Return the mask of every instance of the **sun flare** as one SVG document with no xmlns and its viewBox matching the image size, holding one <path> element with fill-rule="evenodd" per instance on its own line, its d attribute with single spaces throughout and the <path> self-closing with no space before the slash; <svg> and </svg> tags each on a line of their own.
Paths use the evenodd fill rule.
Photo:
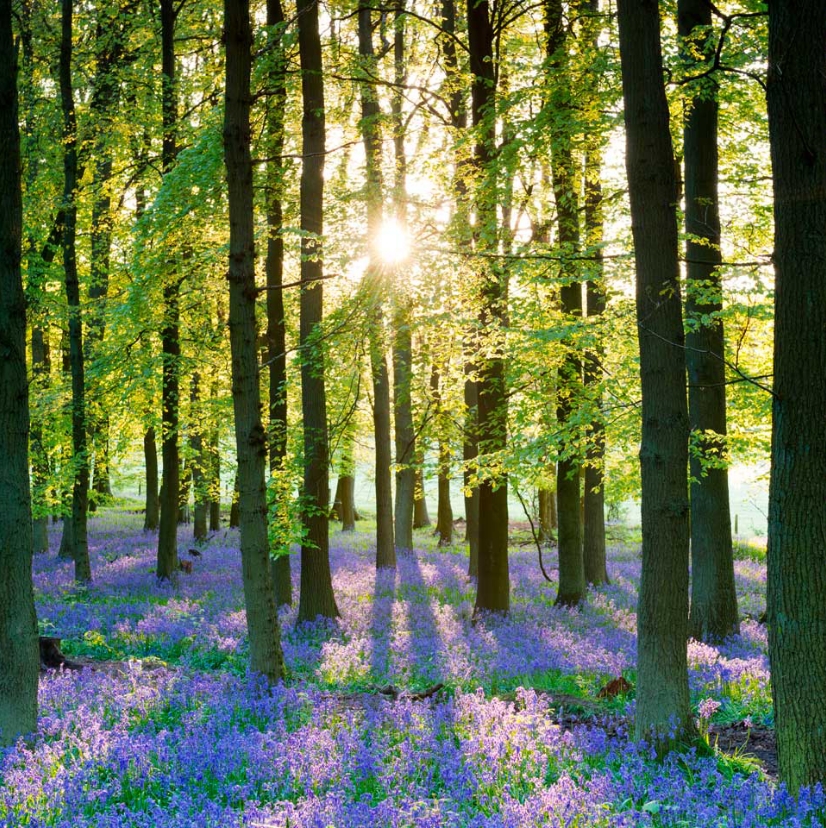
<svg viewBox="0 0 826 828">
<path fill-rule="evenodd" d="M 382 225 L 375 240 L 376 251 L 379 257 L 385 264 L 392 265 L 400 264 L 409 257 L 411 250 L 410 237 L 406 228 L 397 219 L 393 218 L 385 221 Z"/>
</svg>

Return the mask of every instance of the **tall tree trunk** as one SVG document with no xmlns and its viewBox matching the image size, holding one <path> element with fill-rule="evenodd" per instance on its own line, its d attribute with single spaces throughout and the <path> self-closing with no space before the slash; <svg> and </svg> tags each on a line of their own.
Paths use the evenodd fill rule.
<svg viewBox="0 0 826 828">
<path fill-rule="evenodd" d="M 221 484 L 220 473 L 221 466 L 220 449 L 220 436 L 218 415 L 213 411 L 210 417 L 210 428 L 207 448 L 208 452 L 209 498 L 209 531 L 216 531 L 220 529 Z M 213 402 L 217 400 L 218 392 L 216 384 L 213 382 L 211 386 L 211 398 Z"/>
<path fill-rule="evenodd" d="M 158 462 L 155 427 L 148 427 L 144 434 L 145 484 L 145 513 L 144 530 L 157 530 L 159 525 L 159 515 L 160 507 L 158 487 Z"/>
<path fill-rule="evenodd" d="M 207 536 L 207 523 L 208 497 L 206 489 L 206 475 L 205 471 L 208 457 L 204 439 L 204 418 L 200 406 L 200 376 L 198 372 L 194 371 L 191 378 L 190 395 L 190 421 L 189 444 L 191 455 L 190 466 L 191 470 L 194 506 L 193 517 L 193 534 L 196 541 L 205 541 Z"/>
<path fill-rule="evenodd" d="M 469 55 L 472 78 L 472 123 L 478 135 L 474 149 L 474 159 L 478 178 L 473 199 L 476 212 L 475 240 L 477 252 L 485 253 L 497 235 L 496 187 L 494 163 L 496 83 L 493 28 L 488 0 L 468 0 L 467 7 Z M 481 268 L 481 352 L 478 356 L 478 438 L 480 465 L 484 470 L 486 455 L 504 451 L 507 440 L 507 390 L 501 339 L 507 313 L 507 273 L 494 262 L 484 264 Z M 479 560 L 475 611 L 509 611 L 509 585 L 507 480 L 487 475 L 479 487 Z"/>
<path fill-rule="evenodd" d="M 406 291 L 397 287 L 394 293 L 393 326 L 393 357 L 396 484 L 395 495 L 395 544 L 398 549 L 411 551 L 413 544 L 412 536 L 415 490 L 415 471 L 413 467 L 415 452 L 415 438 L 412 405 L 413 357 L 411 328 L 412 320 L 412 304 Z M 394 81 L 396 85 L 391 101 L 394 136 L 395 179 L 394 184 L 394 204 L 396 217 L 402 227 L 407 227 L 405 128 L 403 113 L 404 92 L 406 84 L 404 0 L 396 0 L 394 8 Z"/>
<path fill-rule="evenodd" d="M 91 581 L 91 571 L 88 548 L 87 523 L 89 468 L 86 432 L 86 411 L 82 320 L 80 304 L 80 290 L 76 257 L 76 231 L 77 217 L 76 190 L 78 185 L 77 136 L 71 73 L 72 51 L 72 0 L 62 0 L 62 32 L 60 54 L 60 84 L 64 142 L 64 203 L 63 250 L 65 281 L 69 318 L 69 335 L 72 390 L 72 445 L 75 470 L 72 495 L 71 532 L 76 581 L 82 583 Z"/>
<path fill-rule="evenodd" d="M 0 451 L 0 590 L 0 652 L 4 661 L 0 676 L 0 748 L 12 745 L 19 736 L 33 732 L 37 725 L 37 701 L 39 670 L 38 633 L 32 582 L 32 520 L 29 481 L 28 439 L 29 435 L 28 381 L 26 367 L 26 309 L 21 273 L 22 209 L 18 113 L 16 49 L 13 43 L 11 0 L 0 0 L 0 353 Z"/>
<path fill-rule="evenodd" d="M 355 522 L 358 518 L 355 506 L 355 474 L 356 470 L 354 454 L 355 444 L 355 423 L 351 417 L 344 427 L 344 433 L 341 439 L 341 454 L 339 462 L 339 472 L 334 501 L 334 505 L 338 512 L 338 517 L 342 523 L 342 531 L 355 531 Z"/>
<path fill-rule="evenodd" d="M 636 737 L 649 739 L 661 749 L 693 732 L 693 723 L 689 701 L 687 665 L 688 571 L 689 540 L 687 474 L 688 456 L 688 417 L 685 388 L 684 338 L 680 294 L 676 213 L 677 187 L 663 78 L 659 28 L 659 4 L 650 0 L 619 0 L 619 34 L 627 142 L 626 159 L 636 263 L 636 299 L 642 393 L 642 433 L 640 455 L 642 490 L 642 571 L 638 605 L 638 667 Z"/>
<path fill-rule="evenodd" d="M 370 296 L 370 308 L 368 321 L 374 400 L 373 411 L 375 446 L 375 478 L 377 531 L 376 544 L 376 564 L 378 568 L 395 567 L 396 563 L 393 529 L 392 502 L 390 396 L 389 374 L 384 344 L 383 304 L 386 292 L 383 264 L 377 259 L 373 243 L 381 230 L 383 211 L 383 189 L 381 139 L 378 122 L 381 115 L 375 84 L 377 69 L 372 40 L 371 7 L 360 3 L 358 14 L 358 30 L 359 52 L 363 77 L 360 83 L 362 117 L 360 125 L 365 152 L 368 248 L 370 252 L 365 284 Z"/>
<path fill-rule="evenodd" d="M 474 472 L 473 468 L 478 456 L 477 424 L 478 420 L 478 390 L 476 381 L 473 377 L 473 363 L 466 360 L 465 365 L 464 397 L 465 417 L 463 433 L 464 495 L 466 526 L 466 538 L 469 549 L 469 558 L 468 575 L 472 578 L 478 577 L 479 543 L 479 488 L 472 483 Z"/>
<path fill-rule="evenodd" d="M 272 96 L 267 113 L 267 224 L 268 230 L 266 264 L 267 300 L 267 332 L 269 375 L 269 428 L 270 472 L 274 475 L 282 471 L 287 460 L 287 391 L 286 326 L 283 296 L 284 241 L 282 236 L 283 212 L 282 204 L 285 170 L 281 156 L 284 148 L 284 123 L 287 94 L 286 81 L 287 56 L 283 43 L 284 14 L 280 0 L 267 0 L 267 25 L 273 28 L 273 42 L 272 67 L 269 78 Z M 292 605 L 291 557 L 287 553 L 272 558 L 271 569 L 277 606 Z"/>
<path fill-rule="evenodd" d="M 538 506 L 539 537 L 540 543 L 547 544 L 554 540 L 556 527 L 553 520 L 554 513 L 553 509 L 555 498 L 555 492 L 551 489 L 544 485 L 539 487 L 537 494 Z"/>
<path fill-rule="evenodd" d="M 158 579 L 176 581 L 178 572 L 177 529 L 179 510 L 179 436 L 180 340 L 179 277 L 176 264 L 170 260 L 170 271 L 165 274 L 163 289 L 164 316 L 161 331 L 162 361 L 162 452 L 163 472 L 156 574 Z M 164 176 L 171 171 L 176 159 L 177 85 L 175 74 L 174 32 L 176 15 L 173 0 L 160 0 L 162 44 L 162 118 L 163 125 L 162 162 Z"/>
<path fill-rule="evenodd" d="M 548 108 L 553 188 L 557 217 L 559 248 L 564 262 L 561 268 L 560 306 L 567 326 L 575 326 L 582 319 L 582 294 L 579 269 L 576 264 L 580 244 L 579 221 L 579 205 L 573 149 L 573 129 L 567 59 L 567 47 L 561 0 L 545 0 L 546 51 L 548 66 L 549 100 L 545 103 Z M 558 421 L 562 430 L 568 432 L 562 443 L 557 465 L 556 487 L 558 514 L 559 589 L 556 600 L 556 605 L 575 606 L 585 599 L 586 589 L 580 515 L 580 461 L 575 452 L 576 436 L 570 432 L 575 428 L 574 406 L 581 384 L 581 358 L 570 336 L 565 341 L 566 352 L 559 372 L 556 392 Z"/>
<path fill-rule="evenodd" d="M 284 672 L 277 611 L 270 570 L 265 473 L 267 439 L 261 416 L 260 377 L 257 348 L 253 188 L 253 171 L 250 146 L 250 83 L 253 41 L 249 13 L 249 0 L 225 0 L 224 13 L 226 48 L 226 83 L 224 129 L 224 155 L 227 173 L 230 232 L 229 268 L 229 323 L 232 358 L 232 389 L 238 464 L 242 574 L 250 647 L 250 669 L 264 675 L 271 683 L 280 680 Z"/>
<path fill-rule="evenodd" d="M 826 544 L 826 517 L 822 508 L 826 498 L 826 269 L 826 161 L 826 111 L 822 105 L 826 95 L 826 4 L 812 0 L 797 3 L 775 0 L 769 4 L 768 110 L 774 189 L 775 249 L 775 320 L 772 454 L 768 531 L 768 623 L 772 689 L 781 780 L 795 793 L 803 786 L 826 782 L 826 709 L 823 704 L 823 689 L 826 676 Z"/>
<path fill-rule="evenodd" d="M 723 320 L 718 317 L 722 309 L 722 296 L 718 172 L 717 138 L 718 110 L 716 82 L 713 76 L 704 80 L 702 88 L 689 88 L 683 135 L 687 269 L 686 296 L 686 360 L 688 372 L 689 419 L 694 441 L 714 467 L 704 469 L 703 460 L 693 451 L 690 456 L 691 548 L 692 575 L 689 635 L 705 641 L 720 640 L 740 630 L 733 566 L 732 537 L 727 467 L 718 467 L 726 462 L 726 388 L 725 364 L 721 361 L 725 348 Z M 693 47 L 684 49 L 692 71 L 708 69 L 714 58 L 716 39 L 711 36 L 712 12 L 705 0 L 678 0 L 679 34 L 690 39 Z M 705 59 L 696 63 L 692 55 L 702 54 Z"/>
<path fill-rule="evenodd" d="M 323 354 L 316 341 L 323 316 L 323 276 L 321 241 L 323 229 L 325 122 L 323 76 L 318 7 L 316 0 L 299 0 L 297 10 L 303 108 L 302 131 L 302 171 L 300 187 L 301 251 L 300 345 L 302 357 L 302 409 L 304 420 L 304 456 L 303 517 L 306 536 L 301 549 L 301 577 L 298 621 L 314 620 L 317 616 L 335 617 L 339 614 L 333 591 L 329 557 L 329 526 L 328 522 L 329 482 L 328 476 L 329 458 Z"/>
<path fill-rule="evenodd" d="M 240 525 L 240 518 L 239 503 L 240 491 L 238 471 L 236 469 L 233 485 L 233 491 L 229 517 L 229 528 L 238 528 Z"/>
<path fill-rule="evenodd" d="M 584 486 L 584 511 L 583 554 L 586 583 L 594 585 L 609 583 L 606 559 L 604 475 L 605 435 L 602 388 L 604 351 L 599 325 L 606 306 L 602 248 L 604 225 L 601 173 L 601 145 L 604 137 L 600 134 L 588 134 L 586 138 L 584 165 L 585 176 L 584 189 L 585 240 L 591 260 L 586 285 L 586 313 L 596 343 L 584 356 L 584 383 L 589 392 L 594 415 L 588 429 L 589 434 Z M 601 27 L 599 12 L 599 0 L 589 0 L 582 35 L 587 48 L 598 50 Z M 593 100 L 597 99 L 599 80 L 598 76 L 592 78 L 588 91 Z"/>
</svg>

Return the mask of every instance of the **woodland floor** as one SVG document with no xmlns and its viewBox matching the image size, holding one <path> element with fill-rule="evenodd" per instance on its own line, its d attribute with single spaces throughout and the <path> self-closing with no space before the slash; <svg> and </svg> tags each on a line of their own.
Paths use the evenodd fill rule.
<svg viewBox="0 0 826 828">
<path fill-rule="evenodd" d="M 826 800 L 819 788 L 794 800 L 777 784 L 765 628 L 757 620 L 765 609 L 765 567 L 757 555 L 736 562 L 742 633 L 718 647 L 689 642 L 690 685 L 694 707 L 709 698 L 720 703 L 710 722 L 699 721 L 708 737 L 657 762 L 645 746 L 629 740 L 634 704 L 638 546 L 616 533 L 609 554 L 610 585 L 591 592 L 581 611 L 554 608 L 555 584 L 544 581 L 524 526 L 514 526 L 511 561 L 512 609 L 509 617 L 472 621 L 473 590 L 462 545 L 438 550 L 430 531 L 417 532 L 417 551 L 401 557 L 396 572 L 376 573 L 370 532 L 333 535 L 331 561 L 341 619 L 296 626 L 295 609 L 281 610 L 287 681 L 269 690 L 248 673 L 237 533 L 215 532 L 176 588 L 157 584 L 153 573 L 155 536 L 140 529 L 141 516 L 110 510 L 92 519 L 89 532 L 95 582 L 86 589 L 73 585 L 71 565 L 56 559 L 57 533 L 50 551 L 34 561 L 40 632 L 63 638 L 63 652 L 84 669 L 45 671 L 41 680 L 39 732 L 35 741 L 0 752 L 0 826 L 135 826 L 296 828 L 300 826 L 713 826 L 824 825 Z M 599 692 L 622 675 L 631 688 L 606 698 Z M 184 560 L 193 542 L 183 526 L 179 546 Z M 545 567 L 555 579 L 556 553 L 545 551 Z"/>
</svg>

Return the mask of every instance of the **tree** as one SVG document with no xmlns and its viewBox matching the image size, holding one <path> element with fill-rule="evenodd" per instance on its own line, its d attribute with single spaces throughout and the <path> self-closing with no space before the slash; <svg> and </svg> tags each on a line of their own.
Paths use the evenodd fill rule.
<svg viewBox="0 0 826 828">
<path fill-rule="evenodd" d="M 508 524 L 507 481 L 496 467 L 497 455 L 505 450 L 507 435 L 507 396 L 505 369 L 501 338 L 507 310 L 507 277 L 505 269 L 482 257 L 480 261 L 480 353 L 477 358 L 478 432 L 479 464 L 488 463 L 479 488 L 479 552 L 477 592 L 475 610 L 506 612 L 509 608 Z M 487 0 L 467 0 L 468 42 L 472 80 L 472 124 L 476 131 L 474 161 L 477 178 L 473 199 L 476 215 L 474 232 L 477 250 L 483 254 L 490 251 L 497 234 L 494 152 L 495 129 L 496 79 L 494 52 L 494 29 Z"/>
<path fill-rule="evenodd" d="M 826 5 L 814 0 L 794 3 L 775 0 L 769 4 L 769 68 L 767 92 L 774 195 L 775 241 L 775 313 L 772 460 L 769 500 L 768 547 L 768 622 L 772 688 L 781 779 L 796 793 L 801 786 L 826 782 L 826 714 L 822 701 L 826 662 L 826 582 L 826 524 L 822 507 L 826 493 L 826 381 L 826 270 L 826 158 L 820 149 L 826 144 L 826 112 L 822 105 L 826 91 Z"/>
<path fill-rule="evenodd" d="M 713 74 L 689 86 L 683 132 L 687 272 L 686 293 L 686 357 L 690 424 L 693 446 L 690 456 L 691 548 L 691 603 L 688 634 L 700 640 L 720 640 L 740 630 L 735 587 L 726 449 L 726 372 L 723 358 L 725 343 L 722 313 L 722 299 L 718 169 L 717 123 L 718 119 L 717 83 Z M 692 71 L 704 72 L 712 65 L 715 41 L 711 36 L 712 10 L 705 0 L 680 0 L 678 7 L 678 28 L 683 40 L 683 50 Z"/>
<path fill-rule="evenodd" d="M 12 744 L 20 735 L 32 732 L 37 726 L 37 697 L 39 674 L 38 634 L 32 582 L 32 520 L 29 484 L 29 397 L 26 364 L 26 317 L 21 268 L 22 218 L 16 51 L 12 39 L 12 0 L 0 0 L 0 350 L 3 354 L 0 366 L 0 469 L 0 651 L 3 655 L 3 668 L 0 672 L 0 748 Z"/>
<path fill-rule="evenodd" d="M 300 192 L 301 229 L 301 270 L 300 333 L 302 392 L 302 408 L 304 423 L 304 479 L 302 508 L 305 536 L 301 549 L 301 579 L 298 617 L 300 621 L 314 620 L 317 616 L 335 617 L 339 614 L 332 587 L 329 557 L 329 455 L 323 355 L 318 342 L 323 313 L 323 276 L 321 242 L 323 222 L 325 127 L 323 73 L 317 2 L 313 0 L 299 0 L 297 8 L 303 108 L 302 130 L 303 158 Z"/>
<path fill-rule="evenodd" d="M 180 340 L 179 275 L 176 261 L 169 261 L 169 272 L 164 274 L 163 291 L 164 316 L 161 331 L 162 361 L 162 483 L 160 495 L 160 519 L 157 554 L 156 576 L 162 580 L 176 580 L 178 568 L 177 543 L 177 528 L 179 508 L 180 470 L 179 452 L 180 360 Z M 161 0 L 160 6 L 162 51 L 161 92 L 163 136 L 162 141 L 162 168 L 164 175 L 169 175 L 175 163 L 176 156 L 177 88 L 175 73 L 175 49 L 174 44 L 176 11 L 172 0 Z"/>
<path fill-rule="evenodd" d="M 79 582 L 91 581 L 87 534 L 87 517 L 89 480 L 83 339 L 83 326 L 76 249 L 78 168 L 77 151 L 77 130 L 72 81 L 72 0 L 62 0 L 61 35 L 59 78 L 63 119 L 64 165 L 62 248 L 69 321 L 69 337 L 72 395 L 72 446 L 74 470 L 70 527 L 72 555 L 75 565 L 75 579 Z"/>
<path fill-rule="evenodd" d="M 688 416 L 685 389 L 684 339 L 679 278 L 676 212 L 677 189 L 665 91 L 659 29 L 659 4 L 653 0 L 621 0 L 618 6 L 619 35 L 626 132 L 626 157 L 636 269 L 636 304 L 642 392 L 642 433 L 640 450 L 642 537 L 642 568 L 638 607 L 638 675 L 635 731 L 638 738 L 652 739 L 660 748 L 692 731 L 687 668 L 688 566 L 689 538 L 687 484 L 688 446 Z"/>
<path fill-rule="evenodd" d="M 552 180 L 557 217 L 559 248 L 564 261 L 561 274 L 560 301 L 565 325 L 573 326 L 582 318 L 582 292 L 579 269 L 576 263 L 580 245 L 579 210 L 575 161 L 572 145 L 575 125 L 572 120 L 570 82 L 568 74 L 566 37 L 561 0 L 545 0 L 546 45 L 549 75 L 548 121 L 550 136 Z M 585 598 L 586 590 L 580 512 L 580 464 L 571 423 L 576 395 L 581 385 L 582 361 L 574 343 L 568 341 L 556 388 L 558 423 L 570 433 L 563 443 L 557 463 L 556 491 L 558 515 L 559 587 L 556 604 L 575 607 Z"/>
<path fill-rule="evenodd" d="M 268 156 L 267 169 L 266 212 L 268 230 L 266 259 L 267 303 L 267 331 L 269 374 L 269 441 L 271 474 L 279 474 L 287 460 L 287 373 L 286 328 L 283 293 L 284 243 L 282 234 L 284 181 L 285 171 L 283 160 L 285 108 L 287 96 L 287 65 L 286 50 L 283 44 L 284 13 L 280 0 L 267 0 L 267 21 L 273 45 L 269 75 L 272 87 L 272 98 L 269 103 L 266 120 Z M 272 560 L 272 577 L 278 606 L 292 604 L 292 588 L 290 555 L 280 554 Z"/>
<path fill-rule="evenodd" d="M 251 155 L 250 90 L 252 39 L 248 0 L 226 0 L 224 8 L 226 51 L 224 146 L 227 175 L 230 227 L 229 270 L 229 322 L 232 359 L 232 384 L 238 464 L 240 527 L 243 585 L 250 644 L 250 666 L 253 671 L 265 675 L 270 682 L 277 682 L 283 675 L 283 660 L 275 598 L 270 575 L 265 468 L 267 440 L 261 417 L 260 381 L 257 348 L 253 191 L 253 171 Z"/>
</svg>

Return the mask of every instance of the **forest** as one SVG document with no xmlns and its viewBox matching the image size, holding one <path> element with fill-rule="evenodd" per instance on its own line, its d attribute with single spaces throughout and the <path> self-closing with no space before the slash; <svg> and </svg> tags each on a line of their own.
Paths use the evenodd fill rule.
<svg viewBox="0 0 826 828">
<path fill-rule="evenodd" d="M 482 826 L 826 826 L 826 164 L 826 4 L 816 0 L 228 0 L 0 0 L 0 828 Z M 738 480 L 767 492 L 767 506 L 746 506 Z"/>
</svg>

